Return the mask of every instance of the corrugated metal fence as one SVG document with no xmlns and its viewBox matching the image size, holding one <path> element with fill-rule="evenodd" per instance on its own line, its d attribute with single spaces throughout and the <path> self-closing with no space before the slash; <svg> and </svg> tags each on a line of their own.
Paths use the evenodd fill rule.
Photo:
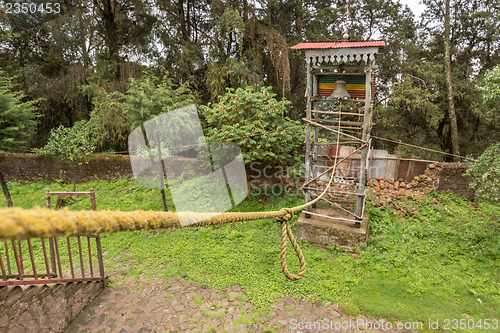
<svg viewBox="0 0 500 333">
<path fill-rule="evenodd" d="M 393 178 L 396 179 L 403 179 L 404 182 L 411 182 L 415 176 L 422 175 L 430 163 L 436 163 L 434 161 L 414 159 L 400 156 L 393 154 L 389 154 L 388 151 L 375 149 L 371 148 L 369 154 L 368 161 L 368 179 L 375 179 L 381 177 L 385 179 Z M 359 153 L 353 155 L 341 163 L 340 163 L 335 175 L 339 178 L 357 178 L 359 171 L 359 161 L 361 157 Z M 332 166 L 336 156 L 338 159 L 346 156 L 356 148 L 349 146 L 341 146 L 339 150 L 335 149 L 327 149 L 323 147 L 320 148 L 319 155 L 328 156 L 331 162 L 318 162 L 318 167 L 317 174 L 322 173 L 327 167 Z M 320 179 L 328 181 L 329 175 L 325 174 Z"/>
</svg>

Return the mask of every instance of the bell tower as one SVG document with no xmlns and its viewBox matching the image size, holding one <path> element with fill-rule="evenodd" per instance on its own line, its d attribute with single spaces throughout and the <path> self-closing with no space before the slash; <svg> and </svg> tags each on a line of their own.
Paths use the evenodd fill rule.
<svg viewBox="0 0 500 333">
<path fill-rule="evenodd" d="M 366 238 L 368 231 L 368 218 L 364 213 L 369 149 L 371 145 L 370 136 L 373 98 L 377 66 L 376 59 L 385 43 L 384 41 L 349 41 L 345 39 L 341 41 L 327 42 L 305 42 L 295 45 L 291 49 L 304 51 L 306 64 L 306 108 L 303 120 L 306 124 L 305 177 L 304 189 L 306 204 L 326 190 L 327 194 L 311 208 L 302 213 L 297 224 L 297 234 L 299 238 L 322 244 L 338 243 L 335 238 L 349 239 L 352 234 L 361 239 Z M 339 246 L 356 246 L 347 241 Z M 332 171 L 334 175 L 333 183 L 328 184 Z M 339 232 L 349 234 L 341 236 Z"/>
</svg>

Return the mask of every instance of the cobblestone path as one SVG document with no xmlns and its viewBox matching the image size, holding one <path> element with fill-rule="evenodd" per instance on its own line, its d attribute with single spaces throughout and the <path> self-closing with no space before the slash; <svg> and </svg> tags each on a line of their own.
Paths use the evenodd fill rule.
<svg viewBox="0 0 500 333">
<path fill-rule="evenodd" d="M 290 298 L 284 298 L 271 305 L 271 310 L 260 312 L 254 308 L 250 302 L 245 301 L 244 292 L 239 285 L 235 285 L 220 293 L 183 279 L 175 278 L 167 282 L 162 279 L 155 279 L 149 284 L 140 284 L 126 280 L 116 280 L 97 297 L 76 319 L 67 329 L 66 333 L 79 332 L 141 333 L 158 332 L 317 332 L 409 332 L 404 330 L 379 329 L 382 321 L 361 316 L 354 317 L 340 310 L 338 304 L 315 304 Z M 368 322 L 372 324 L 371 328 L 363 325 L 356 327 L 355 323 Z M 146 280 L 141 275 L 140 280 Z"/>
</svg>

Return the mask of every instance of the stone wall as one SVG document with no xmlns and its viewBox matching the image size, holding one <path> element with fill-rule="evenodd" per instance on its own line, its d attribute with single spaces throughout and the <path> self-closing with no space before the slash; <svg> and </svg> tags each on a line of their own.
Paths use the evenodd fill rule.
<svg viewBox="0 0 500 333">
<path fill-rule="evenodd" d="M 4 173 L 6 180 L 35 181 L 43 179 L 50 181 L 61 179 L 69 183 L 73 182 L 82 183 L 92 181 L 96 179 L 113 180 L 119 178 L 125 177 L 132 174 L 130 159 L 128 155 L 105 155 L 103 154 L 93 155 L 88 164 L 77 165 L 72 169 L 51 157 L 34 154 L 9 154 L 2 155 L 6 158 L 0 164 L 0 169 Z"/>
<path fill-rule="evenodd" d="M 5 158 L 0 164 L 0 169 L 4 174 L 7 180 L 35 181 L 43 179 L 49 181 L 61 179 L 67 182 L 85 183 L 96 179 L 113 180 L 133 175 L 129 155 L 111 155 L 99 154 L 93 155 L 88 164 L 76 165 L 73 170 L 51 157 L 34 154 L 10 154 L 4 154 Z M 273 193 L 277 195 L 289 192 L 290 184 L 284 184 L 283 181 L 288 171 L 286 167 L 270 167 L 260 163 L 255 163 L 247 168 L 251 187 L 260 188 L 254 195 Z M 437 163 L 438 167 L 443 169 L 438 173 L 439 185 L 437 189 L 442 192 L 448 190 L 456 194 L 465 196 L 472 200 L 475 192 L 469 188 L 470 178 L 462 176 L 465 171 L 470 165 L 465 163 Z M 176 172 L 182 172 L 189 169 L 190 159 L 176 159 Z M 300 187 L 299 180 L 293 187 Z M 177 163 L 183 164 L 180 168 Z"/>
<path fill-rule="evenodd" d="M 465 196 L 470 200 L 473 200 L 475 196 L 475 193 L 473 189 L 469 188 L 469 184 L 471 181 L 471 177 L 462 176 L 471 164 L 465 163 L 440 163 L 440 167 L 442 168 L 439 173 L 439 184 L 437 190 L 440 191 L 449 191 L 455 194 Z"/>
<path fill-rule="evenodd" d="M 16 286 L 0 287 L 0 332 L 16 333 L 63 332 L 71 322 L 103 289 L 109 280 L 103 281 L 81 282 L 74 283 L 26 286 Z"/>
</svg>

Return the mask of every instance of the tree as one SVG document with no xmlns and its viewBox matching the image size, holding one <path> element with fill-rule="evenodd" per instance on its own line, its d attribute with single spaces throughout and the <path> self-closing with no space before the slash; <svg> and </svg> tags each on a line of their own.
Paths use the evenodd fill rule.
<svg viewBox="0 0 500 333">
<path fill-rule="evenodd" d="M 453 93 L 453 85 L 451 67 L 451 56 L 450 33 L 450 0 L 445 0 L 445 10 L 444 17 L 445 21 L 444 36 L 444 58 L 445 62 L 446 76 L 448 95 L 448 112 L 450 124 L 451 141 L 452 149 L 452 153 L 459 156 L 459 148 L 457 118 L 455 108 L 454 98 Z"/>
<path fill-rule="evenodd" d="M 2 71 L 0 71 L 0 161 L 2 160 L 1 151 L 4 150 L 8 151 L 14 149 L 18 149 L 22 148 L 33 133 L 36 127 L 37 122 L 36 120 L 37 100 L 27 101 L 23 101 L 25 95 L 13 91 L 13 87 L 11 79 L 4 77 Z M 0 182 L 9 207 L 13 205 L 8 188 L 1 170 L 0 171 Z"/>
<path fill-rule="evenodd" d="M 165 77 L 161 79 L 150 73 L 144 71 L 142 79 L 130 79 L 130 85 L 123 97 L 123 109 L 128 118 L 129 125 L 131 129 L 138 127 L 148 120 L 160 114 L 186 106 L 195 103 L 196 98 L 195 94 L 191 91 L 187 83 L 175 88 L 172 80 Z"/>
<path fill-rule="evenodd" d="M 93 5 L 96 12 L 96 25 L 98 34 L 100 35 L 106 46 L 102 55 L 110 67 L 110 73 L 115 79 L 120 79 L 121 75 L 121 64 L 124 62 L 121 53 L 125 47 L 138 50 L 146 49 L 148 43 L 151 31 L 156 19 L 151 14 L 153 10 L 147 1 L 139 0 L 128 1 L 126 0 L 93 0 Z"/>
<path fill-rule="evenodd" d="M 439 125 L 444 116 L 442 111 L 436 101 L 438 93 L 430 87 L 435 85 L 438 78 L 433 74 L 438 72 L 439 67 L 431 64 L 423 64 L 425 65 L 413 67 L 412 71 L 415 75 L 407 73 L 403 74 L 401 81 L 394 85 L 390 100 L 384 105 L 380 104 L 376 106 L 374 114 L 374 121 L 376 124 L 374 131 L 376 135 L 396 141 L 401 139 L 404 134 L 406 142 L 410 140 L 414 144 L 421 146 L 426 146 L 430 148 L 439 149 Z M 422 151 L 418 151 L 418 157 L 429 159 L 433 157 Z"/>
<path fill-rule="evenodd" d="M 487 108 L 486 115 L 489 117 L 498 118 L 500 111 L 500 65 L 498 65 L 490 70 L 486 72 L 482 85 L 478 87 L 483 99 L 484 103 L 487 104 Z"/>
<path fill-rule="evenodd" d="M 141 79 L 137 80 L 133 79 L 130 80 L 130 85 L 126 93 L 122 95 L 122 102 L 119 107 L 128 118 L 128 124 L 131 130 L 139 126 L 144 134 L 146 132 L 143 124 L 147 121 L 159 115 L 194 103 L 196 96 L 191 91 L 188 84 L 184 84 L 179 87 L 175 88 L 171 80 L 165 77 L 161 80 L 146 70 Z M 169 211 L 166 203 L 164 177 L 159 177 L 162 200 L 164 210 Z M 158 137 L 157 142 L 158 151 L 153 153 L 158 154 L 158 159 L 163 165 L 162 152 L 162 144 Z M 185 130 L 184 126 L 174 126 L 169 126 L 169 130 L 181 129 Z M 178 122 L 182 123 L 184 119 L 177 119 Z"/>
<path fill-rule="evenodd" d="M 442 150 L 453 151 L 456 147 L 455 136 L 457 136 L 459 149 L 462 155 L 470 154 L 477 155 L 493 142 L 497 141 L 498 126 L 494 126 L 485 119 L 480 111 L 481 97 L 476 88 L 476 84 L 487 70 L 499 63 L 500 59 L 500 50 L 498 40 L 498 16 L 494 0 L 472 0 L 456 1 L 440 0 L 423 0 L 426 7 L 422 17 L 420 61 L 437 64 L 441 64 L 443 78 L 434 88 L 438 93 L 435 103 L 441 107 L 445 116 L 439 126 Z M 449 75 L 451 71 L 452 95 L 454 110 L 450 107 Z M 449 36 L 449 56 L 445 55 L 446 36 Z M 457 135 L 454 134 L 453 110 L 455 112 Z M 449 10 L 449 25 L 443 24 L 447 16 L 447 10 Z M 450 61 L 449 72 L 446 63 Z"/>
</svg>

